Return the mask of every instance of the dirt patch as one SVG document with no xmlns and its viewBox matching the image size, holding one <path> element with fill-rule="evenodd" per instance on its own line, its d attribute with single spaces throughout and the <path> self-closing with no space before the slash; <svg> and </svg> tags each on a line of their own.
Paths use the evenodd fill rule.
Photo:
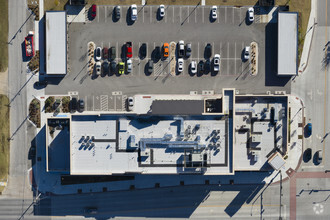
<svg viewBox="0 0 330 220">
<path fill-rule="evenodd" d="M 40 127 L 40 101 L 38 99 L 34 98 L 31 102 L 29 106 L 29 120 L 31 120 L 39 129 Z"/>
<path fill-rule="evenodd" d="M 5 95 L 0 95 L 0 181 L 2 182 L 6 182 L 7 180 L 8 173 L 9 169 L 9 136 L 10 138 L 9 131 L 10 126 L 9 124 L 10 120 L 8 120 L 10 116 L 9 111 L 9 100 L 7 96 Z M 4 189 L 2 188 L 1 187 L 0 192 Z"/>
<path fill-rule="evenodd" d="M 2 94 L 7 95 L 8 93 L 8 69 L 4 72 L 0 72 L 0 94 Z"/>
</svg>

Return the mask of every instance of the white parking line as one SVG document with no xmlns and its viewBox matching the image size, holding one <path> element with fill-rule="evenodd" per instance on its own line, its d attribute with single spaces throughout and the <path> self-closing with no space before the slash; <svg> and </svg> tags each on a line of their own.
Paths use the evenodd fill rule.
<svg viewBox="0 0 330 220">
<path fill-rule="evenodd" d="M 188 22 L 189 24 L 189 16 L 190 18 L 189 13 L 189 7 L 188 5 L 187 10 Z"/>
<path fill-rule="evenodd" d="M 204 7 L 202 7 L 202 23 L 204 23 Z"/>
<path fill-rule="evenodd" d="M 173 16 L 172 23 L 174 23 L 174 6 L 173 9 Z"/>
<path fill-rule="evenodd" d="M 214 49 L 213 50 L 213 54 L 211 54 L 211 56 L 217 53 L 216 52 Z M 212 42 L 212 48 L 215 48 L 214 46 L 214 42 Z"/>
<path fill-rule="evenodd" d="M 243 72 L 243 64 L 242 62 L 241 68 L 241 72 Z M 242 42 L 242 48 L 244 48 L 244 42 Z"/>
<path fill-rule="evenodd" d="M 110 41 L 109 44 L 109 50 L 111 46 L 111 45 Z"/>
<path fill-rule="evenodd" d="M 165 14 L 165 23 L 167 23 L 167 13 L 168 15 L 167 10 L 164 11 L 166 11 Z M 167 8 L 168 10 L 168 7 Z"/>
<path fill-rule="evenodd" d="M 240 12 L 239 14 L 240 16 L 240 23 L 242 21 L 241 8 L 239 8 Z"/>
<path fill-rule="evenodd" d="M 236 60 L 235 63 L 235 76 L 237 74 L 236 69 Z M 235 43 L 235 59 L 236 57 L 236 41 Z"/>
<path fill-rule="evenodd" d="M 198 44 L 198 55 L 197 53 L 198 56 L 197 57 L 199 58 L 199 41 Z"/>
<path fill-rule="evenodd" d="M 232 18 L 233 20 L 233 25 L 234 23 L 234 13 L 235 9 L 233 8 Z"/>
<path fill-rule="evenodd" d="M 94 95 L 93 98 L 93 106 L 92 110 L 93 112 L 95 108 L 93 107 L 95 107 L 94 102 Z"/>
<path fill-rule="evenodd" d="M 107 7 L 104 7 L 105 11 L 105 24 L 107 21 L 107 9 L 106 11 Z"/>
<path fill-rule="evenodd" d="M 144 24 L 144 7 L 145 9 L 144 5 L 142 11 L 143 22 Z"/>
<path fill-rule="evenodd" d="M 116 59 L 118 57 L 118 53 L 119 51 L 118 46 L 118 42 L 116 42 Z"/>
<path fill-rule="evenodd" d="M 150 24 L 152 21 L 152 6 L 150 6 Z"/>
<path fill-rule="evenodd" d="M 101 43 L 101 48 L 103 48 L 103 40 Z"/>
<path fill-rule="evenodd" d="M 229 58 L 229 41 L 227 44 L 227 49 L 228 47 L 227 52 L 227 59 L 228 57 Z M 229 59 L 228 60 L 227 65 L 227 75 L 229 75 Z"/>
<path fill-rule="evenodd" d="M 98 21 L 99 23 L 99 7 L 96 8 L 98 8 L 97 12 L 98 10 L 97 15 Z"/>
<path fill-rule="evenodd" d="M 195 23 L 197 23 L 197 14 L 196 16 L 197 12 L 197 7 L 194 12 L 195 16 Z"/>
<path fill-rule="evenodd" d="M 225 7 L 225 25 L 227 22 L 227 7 Z"/>
</svg>

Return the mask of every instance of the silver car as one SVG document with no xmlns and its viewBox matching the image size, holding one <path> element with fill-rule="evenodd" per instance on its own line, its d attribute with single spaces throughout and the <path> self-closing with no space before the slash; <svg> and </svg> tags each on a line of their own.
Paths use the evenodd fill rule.
<svg viewBox="0 0 330 220">
<path fill-rule="evenodd" d="M 127 73 L 131 73 L 132 71 L 132 60 L 130 59 L 128 59 L 126 65 L 127 63 Z"/>
<path fill-rule="evenodd" d="M 254 20 L 254 8 L 252 7 L 251 6 L 248 10 L 248 17 L 250 22 L 253 22 Z"/>
<path fill-rule="evenodd" d="M 137 19 L 137 8 L 136 4 L 132 4 L 131 7 L 131 19 L 132 21 L 136 21 Z"/>
<path fill-rule="evenodd" d="M 133 110 L 134 105 L 134 101 L 133 97 L 129 97 L 128 100 L 128 110 L 131 111 Z"/>
<path fill-rule="evenodd" d="M 214 57 L 214 61 L 213 59 L 214 63 L 213 65 L 214 67 L 214 71 L 218 72 L 220 68 L 220 55 L 219 54 L 215 54 Z"/>
<path fill-rule="evenodd" d="M 100 75 L 101 73 L 101 62 L 99 61 L 95 63 L 95 65 L 96 75 Z"/>
</svg>

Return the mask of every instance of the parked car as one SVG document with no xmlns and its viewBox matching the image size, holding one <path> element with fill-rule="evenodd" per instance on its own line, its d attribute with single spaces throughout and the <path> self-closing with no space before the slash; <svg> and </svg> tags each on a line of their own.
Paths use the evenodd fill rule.
<svg viewBox="0 0 330 220">
<path fill-rule="evenodd" d="M 151 60 L 148 61 L 148 67 L 147 65 L 148 71 L 148 72 L 150 75 L 153 71 L 153 61 Z"/>
<path fill-rule="evenodd" d="M 116 58 L 116 48 L 115 47 L 111 47 L 109 51 L 110 55 L 110 59 L 113 60 Z"/>
<path fill-rule="evenodd" d="M 187 43 L 186 46 L 185 51 L 185 55 L 188 59 L 191 55 L 192 50 L 191 47 L 191 43 Z"/>
<path fill-rule="evenodd" d="M 318 150 L 315 154 L 315 159 L 316 165 L 317 165 L 321 164 L 323 159 L 322 150 Z"/>
<path fill-rule="evenodd" d="M 108 61 L 104 61 L 102 65 L 103 72 L 102 70 L 103 74 L 104 75 L 108 75 L 109 73 L 109 62 Z"/>
<path fill-rule="evenodd" d="M 76 112 L 77 108 L 77 98 L 72 98 L 70 101 L 69 106 L 71 114 L 72 113 Z"/>
<path fill-rule="evenodd" d="M 247 60 L 249 59 L 250 53 L 250 46 L 246 46 L 244 50 L 244 59 Z"/>
<path fill-rule="evenodd" d="M 131 111 L 133 110 L 134 105 L 134 101 L 133 97 L 129 97 L 128 100 L 128 110 Z"/>
<path fill-rule="evenodd" d="M 95 57 L 96 61 L 102 60 L 101 59 L 101 47 L 97 47 L 95 51 Z"/>
<path fill-rule="evenodd" d="M 101 62 L 99 61 L 95 63 L 95 65 L 96 75 L 100 75 L 101 73 Z"/>
<path fill-rule="evenodd" d="M 128 59 L 126 63 L 127 65 L 127 73 L 131 73 L 132 71 L 132 60 L 130 59 Z"/>
<path fill-rule="evenodd" d="M 96 17 L 97 9 L 95 8 L 97 8 L 95 4 L 94 3 L 91 7 L 91 17 L 94 19 Z"/>
<path fill-rule="evenodd" d="M 78 110 L 79 112 L 83 112 L 85 107 L 84 100 L 80 99 L 78 101 Z"/>
<path fill-rule="evenodd" d="M 178 61 L 178 71 L 179 73 L 183 72 L 183 67 L 184 69 L 183 64 L 184 66 L 184 62 L 183 58 L 179 58 Z"/>
<path fill-rule="evenodd" d="M 197 65 L 196 61 L 192 61 L 191 64 L 191 72 L 192 74 L 196 74 L 197 72 Z"/>
<path fill-rule="evenodd" d="M 105 47 L 103 49 L 103 59 L 108 59 L 108 49 L 109 48 Z"/>
<path fill-rule="evenodd" d="M 132 42 L 126 42 L 126 57 L 128 58 L 132 58 L 133 53 L 132 48 Z"/>
<path fill-rule="evenodd" d="M 116 20 L 119 20 L 120 18 L 120 11 L 121 7 L 120 6 L 116 6 L 115 9 L 115 16 Z"/>
<path fill-rule="evenodd" d="M 213 61 L 213 68 L 215 72 L 218 72 L 220 68 L 220 54 L 215 54 Z"/>
<path fill-rule="evenodd" d="M 147 47 L 146 43 L 143 43 L 140 48 L 140 58 L 143 59 L 146 57 L 147 53 Z"/>
<path fill-rule="evenodd" d="M 204 62 L 201 60 L 198 64 L 198 70 L 200 74 L 203 74 L 204 72 Z"/>
<path fill-rule="evenodd" d="M 207 74 L 211 71 L 211 64 L 210 60 L 206 60 L 204 64 L 204 73 Z"/>
<path fill-rule="evenodd" d="M 42 81 L 37 81 L 35 84 L 36 87 L 46 87 L 48 85 L 48 81 L 44 81 L 46 80 Z"/>
<path fill-rule="evenodd" d="M 168 43 L 164 43 L 163 48 L 163 57 L 166 59 L 169 55 L 169 44 Z"/>
<path fill-rule="evenodd" d="M 254 8 L 252 7 L 251 6 L 248 10 L 248 18 L 250 22 L 253 22 L 254 20 Z"/>
<path fill-rule="evenodd" d="M 162 19 L 165 15 L 165 6 L 164 5 L 160 5 L 159 10 L 159 15 Z"/>
<path fill-rule="evenodd" d="M 217 6 L 212 6 L 211 12 L 212 16 L 212 19 L 216 20 L 217 18 Z"/>
<path fill-rule="evenodd" d="M 308 123 L 305 128 L 306 130 L 306 136 L 308 137 L 312 135 L 312 123 Z"/>
<path fill-rule="evenodd" d="M 177 49 L 179 49 L 178 53 L 178 57 L 181 58 L 184 56 L 185 49 L 184 45 L 184 41 L 182 40 L 180 40 L 179 43 L 179 48 Z"/>
<path fill-rule="evenodd" d="M 132 4 L 131 7 L 131 19 L 132 21 L 136 21 L 137 19 L 137 8 L 136 4 Z"/>
<path fill-rule="evenodd" d="M 120 62 L 119 65 L 119 71 L 118 69 L 119 74 L 122 74 L 120 75 L 124 74 L 125 68 L 125 63 L 124 62 Z"/>
<path fill-rule="evenodd" d="M 117 65 L 116 61 L 111 61 L 110 68 L 111 73 L 114 74 L 116 73 L 116 69 Z"/>
<path fill-rule="evenodd" d="M 210 58 L 212 54 L 212 45 L 209 43 L 208 43 L 205 48 L 205 58 Z"/>
</svg>

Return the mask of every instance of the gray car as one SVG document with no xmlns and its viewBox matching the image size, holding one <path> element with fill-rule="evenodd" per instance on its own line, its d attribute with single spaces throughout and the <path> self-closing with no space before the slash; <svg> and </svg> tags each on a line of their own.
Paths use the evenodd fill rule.
<svg viewBox="0 0 330 220">
<path fill-rule="evenodd" d="M 153 71 L 153 62 L 154 61 L 150 60 L 148 62 L 148 72 L 150 75 Z"/>
<path fill-rule="evenodd" d="M 186 46 L 185 51 L 185 55 L 188 59 L 191 55 L 191 51 L 192 51 L 191 47 L 191 43 L 187 43 Z"/>
</svg>

